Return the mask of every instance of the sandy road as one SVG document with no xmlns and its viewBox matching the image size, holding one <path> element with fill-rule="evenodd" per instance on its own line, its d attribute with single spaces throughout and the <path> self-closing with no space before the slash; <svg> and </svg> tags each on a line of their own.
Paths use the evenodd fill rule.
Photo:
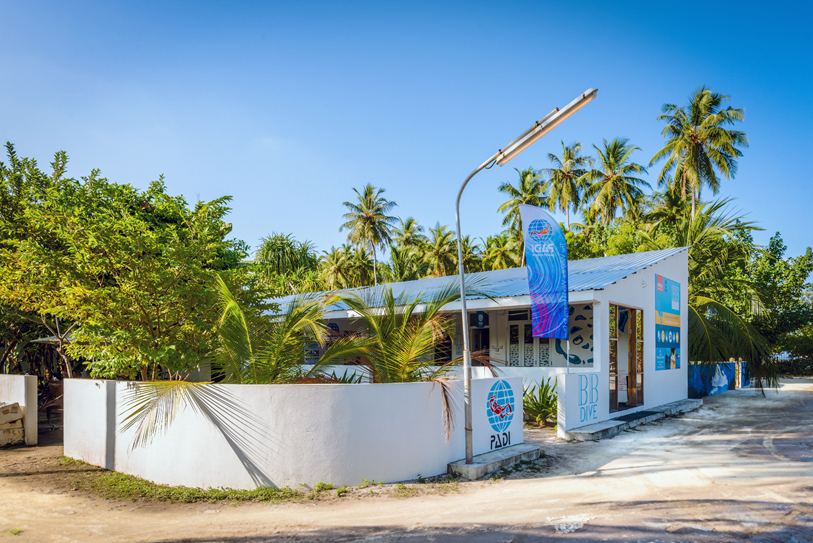
<svg viewBox="0 0 813 543">
<path fill-rule="evenodd" d="M 412 541 L 465 542 L 586 541 L 673 542 L 696 541 L 813 542 L 813 380 L 785 380 L 780 391 L 764 398 L 754 391 L 734 391 L 707 399 L 705 406 L 685 416 L 650 425 L 598 443 L 565 443 L 537 433 L 535 437 L 551 458 L 548 472 L 522 478 L 460 484 L 460 493 L 403 498 L 383 497 L 336 499 L 322 503 L 277 505 L 177 504 L 148 505 L 99 499 L 66 488 L 71 474 L 59 469 L 47 473 L 61 451 L 58 442 L 46 447 L 0 451 L 0 541 L 105 541 L 124 542 L 167 541 L 248 543 L 266 541 Z M 23 530 L 18 536 L 9 534 L 11 528 Z"/>
</svg>

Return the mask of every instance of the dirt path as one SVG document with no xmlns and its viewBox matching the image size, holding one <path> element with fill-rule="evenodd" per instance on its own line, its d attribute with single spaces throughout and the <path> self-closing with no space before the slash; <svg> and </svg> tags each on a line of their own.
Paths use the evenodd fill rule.
<svg viewBox="0 0 813 543">
<path fill-rule="evenodd" d="M 427 494 L 406 498 L 357 495 L 323 502 L 278 505 L 256 504 L 149 504 L 105 500 L 71 489 L 73 479 L 92 476 L 87 466 L 62 466 L 59 432 L 40 436 L 44 446 L 0 451 L 0 541 L 171 541 L 244 543 L 266 541 L 511 541 L 790 541 L 813 541 L 813 380 L 784 381 L 781 391 L 764 397 L 752 391 L 734 391 L 707 399 L 704 407 L 681 418 L 651 424 L 598 443 L 569 443 L 555 440 L 546 432 L 530 432 L 529 438 L 541 444 L 549 457 L 536 473 L 515 474 L 504 480 L 461 483 L 456 491 L 443 495 Z"/>
</svg>

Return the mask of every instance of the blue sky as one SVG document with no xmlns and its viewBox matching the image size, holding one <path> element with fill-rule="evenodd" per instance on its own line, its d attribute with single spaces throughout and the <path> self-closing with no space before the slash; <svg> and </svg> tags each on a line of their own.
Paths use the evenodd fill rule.
<svg viewBox="0 0 813 543">
<path fill-rule="evenodd" d="M 780 230 L 793 256 L 811 245 L 810 180 L 806 170 L 813 134 L 813 111 L 808 104 L 813 74 L 810 4 L 783 3 L 783 9 L 764 9 L 765 4 L 674 3 L 540 2 L 451 3 L 321 2 L 0 2 L 0 78 L 0 140 L 15 142 L 19 154 L 47 163 L 55 150 L 65 149 L 70 157 L 69 174 L 79 177 L 98 167 L 110 180 L 143 187 L 163 173 L 171 193 L 185 195 L 190 202 L 232 195 L 234 234 L 256 248 L 260 238 L 276 230 L 314 241 L 321 251 L 343 242 L 347 232 L 339 232 L 343 201 L 353 198 L 352 188 L 368 183 L 386 188 L 386 196 L 398 203 L 397 216 L 413 216 L 426 226 L 454 221 L 454 198 L 461 182 L 472 169 L 554 107 L 564 105 L 590 86 L 599 88 L 598 98 L 503 168 L 496 167 L 477 176 L 463 198 L 463 232 L 482 238 L 500 229 L 498 184 L 518 177 L 512 168 L 547 167 L 546 153 L 560 149 L 560 142 L 580 141 L 587 148 L 605 138 L 626 137 L 643 150 L 633 157 L 644 165 L 663 144 L 657 117 L 664 102 L 683 104 L 692 90 L 703 83 L 732 97 L 731 105 L 746 108 L 745 130 L 750 140 L 736 178 L 723 183 L 722 195 L 738 197 L 735 205 L 766 229 L 755 237 L 761 243 Z M 651 167 L 649 179 L 654 183 L 657 167 Z"/>
</svg>

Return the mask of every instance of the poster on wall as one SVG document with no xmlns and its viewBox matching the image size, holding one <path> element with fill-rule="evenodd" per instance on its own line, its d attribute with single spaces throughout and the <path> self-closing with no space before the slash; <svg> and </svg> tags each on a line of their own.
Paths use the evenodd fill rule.
<svg viewBox="0 0 813 543">
<path fill-rule="evenodd" d="M 680 309 L 681 305 L 680 294 L 680 283 L 656 274 L 655 310 L 656 314 L 655 330 L 656 336 L 656 370 L 680 369 Z"/>
<path fill-rule="evenodd" d="M 525 249 L 532 313 L 532 337 L 563 339 L 567 341 L 569 312 L 568 299 L 568 273 L 567 248 L 564 235 L 556 220 L 548 213 L 539 207 L 523 204 L 519 205 L 525 244 Z"/>
</svg>

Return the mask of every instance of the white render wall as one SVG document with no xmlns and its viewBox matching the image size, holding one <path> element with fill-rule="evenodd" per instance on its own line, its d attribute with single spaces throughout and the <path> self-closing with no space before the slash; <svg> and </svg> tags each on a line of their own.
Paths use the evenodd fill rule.
<svg viewBox="0 0 813 543">
<path fill-rule="evenodd" d="M 32 375 L 0 375 L 0 403 L 19 403 L 24 416 L 23 426 L 26 445 L 38 445 L 38 415 L 37 392 L 37 377 Z"/>
<path fill-rule="evenodd" d="M 595 356 L 594 368 L 576 369 L 572 367 L 558 388 L 560 401 L 558 428 L 560 432 L 610 419 L 617 416 L 651 408 L 688 398 L 688 252 L 684 251 L 661 262 L 635 273 L 604 289 L 593 291 L 594 303 Z M 609 304 L 644 309 L 644 405 L 614 413 L 609 413 Z M 656 274 L 678 282 L 681 288 L 681 360 L 679 369 L 655 371 L 655 300 Z M 579 402 L 585 399 L 585 389 L 587 394 L 586 402 Z"/>
<path fill-rule="evenodd" d="M 449 383 L 454 390 L 456 423 L 448 443 L 445 438 L 440 386 L 429 383 L 328 385 L 206 385 L 215 395 L 216 404 L 210 412 L 211 423 L 203 413 L 188 408 L 180 412 L 168 431 L 144 448 L 131 449 L 134 429 L 120 434 L 115 427 L 121 420 L 125 395 L 132 383 L 100 380 L 65 379 L 64 455 L 164 484 L 203 487 L 255 488 L 259 486 L 313 486 L 318 482 L 357 485 L 364 479 L 391 482 L 446 473 L 448 463 L 464 457 L 462 383 L 456 380 Z M 516 392 L 514 423 L 510 429 L 512 444 L 522 443 L 521 379 L 506 379 Z M 497 379 L 480 379 L 472 389 L 475 412 L 485 411 L 488 391 Z M 475 416 L 475 454 L 488 451 L 488 437 L 476 438 L 492 431 L 484 416 Z"/>
</svg>

